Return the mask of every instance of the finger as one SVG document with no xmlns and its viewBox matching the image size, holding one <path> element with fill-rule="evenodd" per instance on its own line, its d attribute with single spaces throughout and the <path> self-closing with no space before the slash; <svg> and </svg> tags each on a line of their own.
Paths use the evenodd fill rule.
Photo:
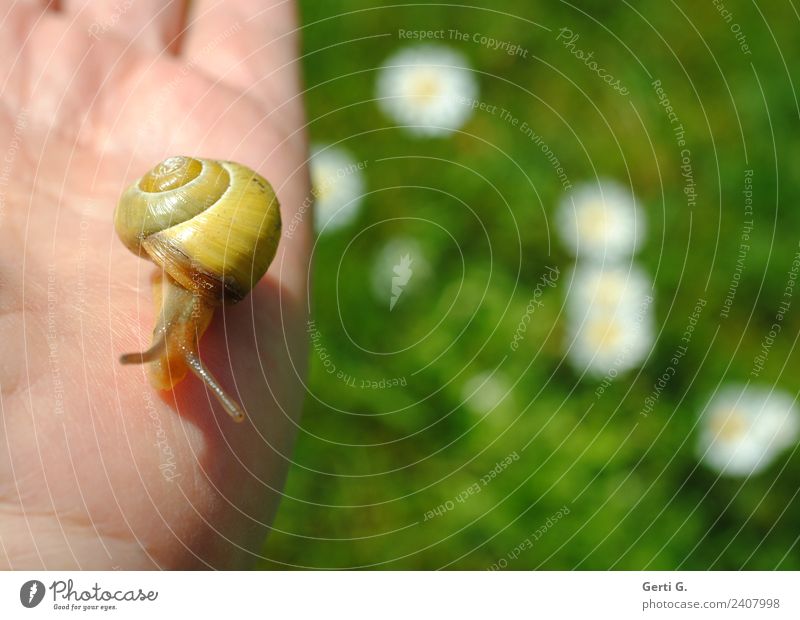
<svg viewBox="0 0 800 620">
<path fill-rule="evenodd" d="M 300 90 L 297 19 L 294 0 L 270 0 L 256 4 L 246 0 L 198 0 L 193 6 L 189 16 L 184 51 L 192 65 L 256 98 L 274 105 L 280 105 L 297 96 Z"/>
<path fill-rule="evenodd" d="M 44 10 L 56 11 L 54 12 L 60 11 L 62 2 L 59 0 L 39 0 L 34 2 L 33 0 L 20 0 L 15 4 L 32 4 L 36 5 Z"/>
<path fill-rule="evenodd" d="M 96 39 L 112 36 L 131 41 L 138 47 L 153 52 L 169 51 L 177 52 L 187 10 L 186 4 L 187 0 L 120 0 L 116 3 L 99 0 L 60 0 L 62 13 L 73 16 L 86 26 L 89 36 Z"/>
<path fill-rule="evenodd" d="M 17 0 L 14 2 L 9 3 L 0 10 L 0 29 L 18 28 L 20 24 L 14 23 L 18 20 L 24 19 L 26 23 L 35 23 L 42 19 L 46 14 L 59 12 L 58 0 Z M 22 32 L 17 29 L 17 33 Z"/>
</svg>

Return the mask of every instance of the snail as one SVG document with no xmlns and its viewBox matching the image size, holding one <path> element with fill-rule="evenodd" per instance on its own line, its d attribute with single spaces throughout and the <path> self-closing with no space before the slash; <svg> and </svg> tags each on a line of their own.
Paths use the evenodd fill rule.
<svg viewBox="0 0 800 620">
<path fill-rule="evenodd" d="M 238 422 L 244 419 L 243 409 L 220 385 L 200 359 L 197 344 L 211 322 L 215 309 L 223 303 L 231 304 L 242 300 L 265 273 L 276 253 L 281 227 L 279 203 L 269 182 L 252 170 L 237 163 L 179 156 L 165 159 L 124 191 L 115 212 L 115 229 L 122 242 L 129 250 L 154 262 L 160 269 L 154 283 L 154 300 L 159 308 L 151 346 L 145 352 L 123 354 L 120 359 L 121 364 L 148 364 L 148 380 L 156 389 L 169 390 L 182 380 L 190 370 L 207 385 L 233 419 Z"/>
</svg>

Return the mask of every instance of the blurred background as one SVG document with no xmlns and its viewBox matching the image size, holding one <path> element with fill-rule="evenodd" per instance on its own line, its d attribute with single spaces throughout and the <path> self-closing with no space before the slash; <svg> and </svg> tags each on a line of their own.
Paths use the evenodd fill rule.
<svg viewBox="0 0 800 620">
<path fill-rule="evenodd" d="M 515 569 L 800 569 L 800 454 L 797 448 L 797 350 L 800 298 L 793 298 L 800 237 L 798 72 L 800 17 L 791 2 L 542 2 L 529 5 L 500 0 L 479 6 L 301 1 L 304 66 L 317 226 L 309 339 L 311 365 L 304 413 L 288 481 L 260 568 Z"/>
</svg>

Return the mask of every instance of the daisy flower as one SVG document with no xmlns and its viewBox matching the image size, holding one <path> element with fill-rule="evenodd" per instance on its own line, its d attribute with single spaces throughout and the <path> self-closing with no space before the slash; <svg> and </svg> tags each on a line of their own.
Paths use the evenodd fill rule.
<svg viewBox="0 0 800 620">
<path fill-rule="evenodd" d="M 758 473 L 767 467 L 781 451 L 795 443 L 800 429 L 800 419 L 792 397 L 788 393 L 768 388 L 733 386 L 721 390 L 710 402 L 701 416 L 698 449 L 699 457 L 710 467 L 725 475 L 734 476 L 747 476 Z"/>
<path fill-rule="evenodd" d="M 595 376 L 614 375 L 631 369 L 641 364 L 652 348 L 654 340 L 651 283 L 645 274 L 637 269 L 619 268 L 602 269 L 593 267 L 574 269 L 566 301 L 568 358 L 576 370 Z"/>
<path fill-rule="evenodd" d="M 594 265 L 575 267 L 569 277 L 567 291 L 567 312 L 572 316 L 581 316 L 587 313 L 595 314 L 601 312 L 626 316 L 633 314 L 642 306 L 652 300 L 653 284 L 648 275 L 638 267 L 631 265 L 602 267 Z"/>
<path fill-rule="evenodd" d="M 625 315 L 603 312 L 590 313 L 581 321 L 573 319 L 568 322 L 568 357 L 576 370 L 598 377 L 608 375 L 612 377 L 641 365 L 652 348 L 654 337 L 651 315 L 647 309 L 642 308 L 630 321 L 630 315 Z"/>
<path fill-rule="evenodd" d="M 588 183 L 577 186 L 572 193 L 561 202 L 556 212 L 556 227 L 564 243 L 573 254 L 596 261 L 612 262 L 632 256 L 640 248 L 645 232 L 645 218 L 633 194 L 629 189 L 613 181 L 603 180 L 595 184 Z"/>
<path fill-rule="evenodd" d="M 315 227 L 317 231 L 327 233 L 345 226 L 355 219 L 363 196 L 364 186 L 362 167 L 347 151 L 338 147 L 328 146 L 317 146 L 312 148 L 310 163 L 310 171 L 312 191 L 315 201 Z"/>
<path fill-rule="evenodd" d="M 465 381 L 462 387 L 461 394 L 462 403 L 468 410 L 477 415 L 483 416 L 497 410 L 498 406 L 509 403 L 511 399 L 511 389 L 504 375 L 497 371 L 488 371 L 474 375 Z"/>
<path fill-rule="evenodd" d="M 384 112 L 411 133 L 422 136 L 433 136 L 445 134 L 462 126 L 472 113 L 472 104 L 478 93 L 477 83 L 464 56 L 444 46 L 419 45 L 400 50 L 388 59 L 380 69 L 377 82 L 377 99 Z"/>
</svg>

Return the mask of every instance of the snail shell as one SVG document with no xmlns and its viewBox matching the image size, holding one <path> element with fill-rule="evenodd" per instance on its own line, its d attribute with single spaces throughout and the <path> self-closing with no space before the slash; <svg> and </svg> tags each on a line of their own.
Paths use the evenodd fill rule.
<svg viewBox="0 0 800 620">
<path fill-rule="evenodd" d="M 212 390 L 231 416 L 239 422 L 245 417 L 241 406 L 225 392 L 201 361 L 198 352 L 198 341 L 210 323 L 215 308 L 222 303 L 234 303 L 244 298 L 265 273 L 276 253 L 281 227 L 279 204 L 271 185 L 259 174 L 237 163 L 179 156 L 166 159 L 130 186 L 122 195 L 115 214 L 115 228 L 124 245 L 138 255 L 147 257 L 161 268 L 154 293 L 159 309 L 151 347 L 145 352 L 122 355 L 121 363 L 148 363 L 150 382 L 159 389 L 170 389 L 191 370 Z"/>
<path fill-rule="evenodd" d="M 266 271 L 276 252 L 281 230 L 279 203 L 271 185 L 253 170 L 236 163 L 184 157 L 171 157 L 157 165 L 123 193 L 116 212 L 115 225 L 119 237 L 130 250 L 140 255 L 145 254 L 184 288 L 198 293 L 211 301 L 233 303 L 244 298 Z"/>
</svg>

